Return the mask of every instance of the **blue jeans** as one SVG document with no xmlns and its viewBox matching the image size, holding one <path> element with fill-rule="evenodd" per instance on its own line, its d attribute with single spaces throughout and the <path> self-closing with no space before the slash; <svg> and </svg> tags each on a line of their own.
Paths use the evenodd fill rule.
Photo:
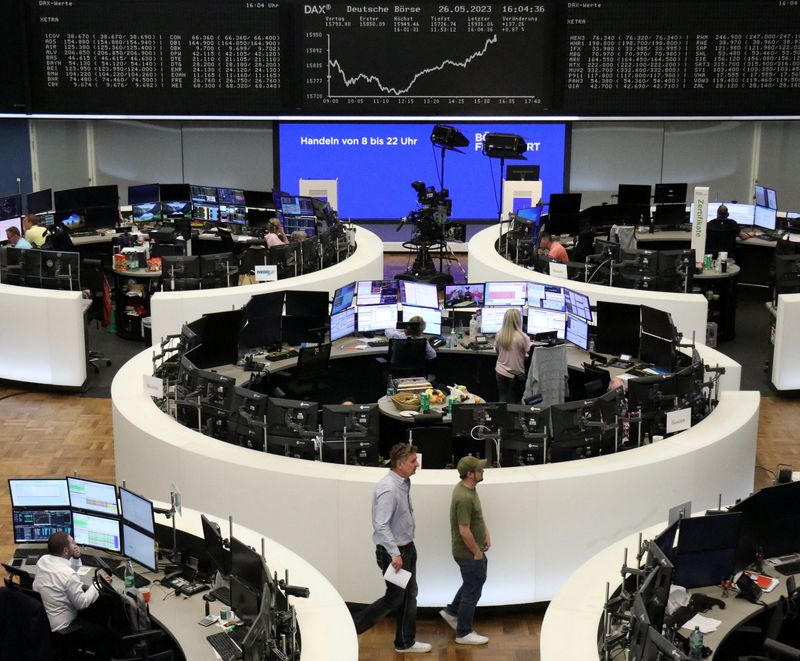
<svg viewBox="0 0 800 661">
<path fill-rule="evenodd" d="M 452 601 L 446 608 L 447 612 L 457 617 L 458 622 L 456 632 L 457 637 L 467 636 L 473 629 L 473 621 L 475 609 L 482 593 L 482 588 L 486 580 L 488 561 L 485 553 L 482 560 L 454 558 L 459 566 L 462 577 L 462 584 Z"/>
<path fill-rule="evenodd" d="M 362 633 L 390 614 L 395 613 L 397 625 L 394 645 L 396 649 L 405 649 L 410 647 L 416 642 L 416 621 L 417 599 L 416 565 L 417 555 L 413 542 L 400 548 L 403 568 L 412 574 L 405 590 L 387 581 L 385 595 L 355 614 L 353 618 L 357 633 Z M 376 549 L 376 560 L 383 576 L 391 561 L 391 557 L 380 544 Z"/>
</svg>

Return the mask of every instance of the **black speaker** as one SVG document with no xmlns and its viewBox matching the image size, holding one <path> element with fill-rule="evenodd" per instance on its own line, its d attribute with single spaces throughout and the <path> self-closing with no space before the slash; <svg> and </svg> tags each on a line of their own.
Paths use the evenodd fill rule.
<svg viewBox="0 0 800 661">
<path fill-rule="evenodd" d="M 459 130 L 452 126 L 448 125 L 435 125 L 431 134 L 431 143 L 450 149 L 458 147 L 468 147 L 469 141 Z"/>
</svg>

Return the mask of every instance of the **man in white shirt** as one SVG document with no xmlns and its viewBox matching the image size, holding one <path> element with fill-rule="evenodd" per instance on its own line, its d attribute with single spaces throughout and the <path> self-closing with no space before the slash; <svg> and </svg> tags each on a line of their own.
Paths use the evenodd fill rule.
<svg viewBox="0 0 800 661">
<path fill-rule="evenodd" d="M 33 587 L 41 596 L 50 625 L 51 631 L 69 633 L 70 638 L 75 640 L 76 646 L 81 649 L 90 649 L 95 651 L 98 659 L 109 658 L 109 632 L 98 624 L 85 617 L 81 613 L 98 599 L 100 592 L 93 586 L 89 586 L 86 590 L 75 570 L 80 567 L 80 549 L 71 536 L 65 532 L 57 532 L 48 538 L 48 553 L 39 559 Z"/>
</svg>

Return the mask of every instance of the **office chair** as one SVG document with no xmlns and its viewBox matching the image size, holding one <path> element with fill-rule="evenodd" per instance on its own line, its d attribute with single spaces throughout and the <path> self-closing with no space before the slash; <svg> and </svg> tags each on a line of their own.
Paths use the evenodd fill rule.
<svg viewBox="0 0 800 661">
<path fill-rule="evenodd" d="M 289 396 L 296 399 L 307 399 L 312 396 L 319 396 L 320 391 L 327 389 L 326 381 L 332 344 L 328 343 L 319 346 L 300 348 L 297 365 L 291 375 L 284 373 L 288 378 L 280 388 Z"/>
<path fill-rule="evenodd" d="M 0 657 L 0 661 L 50 661 L 54 658 L 51 637 L 59 634 L 51 634 L 48 618 L 38 593 L 28 594 L 30 592 L 12 584 L 13 587 L 0 588 Z"/>
<path fill-rule="evenodd" d="M 217 234 L 221 241 L 221 250 L 218 252 L 230 252 L 235 254 L 236 250 L 236 243 L 233 238 L 231 231 L 223 228 L 218 228 Z"/>
<path fill-rule="evenodd" d="M 452 430 L 450 426 L 437 425 L 424 427 L 415 426 L 408 430 L 413 443 L 418 449 L 423 458 L 423 469 L 440 469 L 451 468 L 455 465 L 453 447 Z"/>
<path fill-rule="evenodd" d="M 587 390 L 587 396 L 594 397 L 604 393 L 608 388 L 611 379 L 609 371 L 606 369 L 600 368 L 588 363 L 583 363 L 583 367 L 585 376 L 584 386 Z M 600 383 L 600 392 L 597 394 L 588 395 L 589 383 L 593 382 L 598 380 Z"/>
<path fill-rule="evenodd" d="M 268 265 L 277 265 L 278 278 L 282 279 L 298 275 L 298 264 L 299 244 L 285 244 L 270 247 L 268 250 Z"/>
<path fill-rule="evenodd" d="M 301 271 L 303 274 L 317 271 L 320 267 L 320 243 L 318 237 L 311 237 L 299 243 L 300 247 L 301 263 Z"/>
<path fill-rule="evenodd" d="M 25 570 L 5 563 L 0 563 L 0 566 L 10 575 L 4 579 L 7 587 L 20 587 L 32 590 L 33 584 L 34 576 Z M 15 583 L 13 586 L 9 586 L 9 582 Z"/>
<path fill-rule="evenodd" d="M 258 265 L 268 265 L 268 251 L 260 246 L 253 246 L 242 252 L 240 256 L 238 273 L 240 280 L 240 284 L 242 284 L 242 278 L 254 277 L 255 273 L 255 267 Z"/>
<path fill-rule="evenodd" d="M 166 633 L 162 630 L 154 628 L 148 617 L 139 627 L 134 627 L 129 616 L 128 608 L 124 601 L 131 598 L 117 593 L 111 587 L 101 589 L 101 595 L 95 605 L 99 606 L 98 610 L 104 613 L 106 618 L 105 623 L 113 638 L 113 652 L 111 656 L 112 661 L 138 661 L 142 660 L 161 661 L 171 661 L 174 657 L 174 653 L 168 646 Z"/>
<path fill-rule="evenodd" d="M 426 354 L 427 350 L 427 338 L 408 338 L 406 339 L 390 339 L 388 347 L 387 364 L 387 372 L 393 378 L 420 376 L 425 376 L 427 372 Z"/>
<path fill-rule="evenodd" d="M 97 325 L 108 326 L 108 320 L 106 316 L 105 305 L 108 286 L 102 267 L 101 261 L 97 259 L 83 259 L 80 272 L 81 289 L 89 291 L 91 298 L 91 305 L 86 314 L 87 321 L 95 321 Z M 101 363 L 105 363 L 107 367 L 112 365 L 112 361 L 106 358 L 102 352 L 89 349 L 89 361 L 95 372 L 99 373 Z"/>
</svg>

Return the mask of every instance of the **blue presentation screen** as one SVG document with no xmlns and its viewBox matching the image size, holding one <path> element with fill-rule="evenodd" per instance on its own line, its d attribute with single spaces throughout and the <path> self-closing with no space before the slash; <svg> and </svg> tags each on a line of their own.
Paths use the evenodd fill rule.
<svg viewBox="0 0 800 661">
<path fill-rule="evenodd" d="M 279 123 L 280 189 L 288 192 L 299 191 L 299 179 L 338 179 L 338 213 L 341 218 L 376 220 L 397 220 L 417 208 L 417 194 L 409 184 L 419 180 L 439 191 L 439 171 L 441 167 L 441 150 L 430 142 L 433 123 Z M 566 127 L 564 123 L 502 123 L 479 122 L 454 124 L 469 141 L 469 145 L 460 149 L 465 153 L 446 152 L 444 188 L 449 189 L 452 202 L 451 219 L 497 219 L 500 184 L 499 159 L 485 157 L 482 152 L 483 136 L 487 133 L 509 133 L 522 136 L 528 145 L 527 161 L 506 160 L 505 165 L 539 165 L 543 200 L 547 201 L 551 193 L 564 193 Z"/>
</svg>

